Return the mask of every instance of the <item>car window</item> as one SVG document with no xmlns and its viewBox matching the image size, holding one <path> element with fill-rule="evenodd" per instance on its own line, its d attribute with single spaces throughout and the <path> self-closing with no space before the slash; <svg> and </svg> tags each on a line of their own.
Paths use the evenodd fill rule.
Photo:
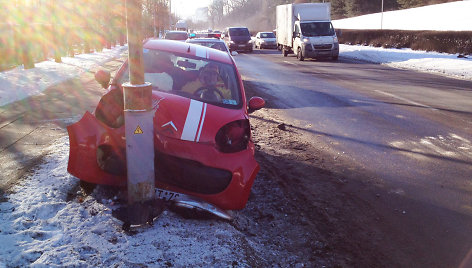
<svg viewBox="0 0 472 268">
<path fill-rule="evenodd" d="M 248 29 L 246 28 L 230 28 L 229 31 L 229 35 L 232 36 L 248 36 L 250 35 Z"/>
<path fill-rule="evenodd" d="M 197 44 L 202 46 L 206 46 L 207 47 L 216 49 L 222 51 L 227 52 L 227 50 L 225 46 L 222 42 L 206 42 L 190 41 L 190 43 Z"/>
<path fill-rule="evenodd" d="M 231 108 L 239 108 L 241 104 L 241 97 L 240 86 L 237 77 L 236 71 L 234 65 L 217 62 L 198 57 L 185 54 L 177 54 L 156 50 L 144 49 L 143 54 L 144 74 L 146 82 L 151 82 L 154 90 L 163 91 L 201 101 Z M 129 81 L 129 71 L 126 65 L 125 70 L 120 72 L 121 76 L 116 78 L 118 86 Z"/>
<path fill-rule="evenodd" d="M 334 29 L 331 23 L 329 22 L 310 22 L 306 23 L 302 23 L 300 24 L 301 28 L 301 32 L 302 32 L 304 36 L 330 36 L 334 35 Z"/>
<path fill-rule="evenodd" d="M 262 33 L 261 36 L 263 38 L 275 38 L 275 35 L 272 33 Z"/>
</svg>

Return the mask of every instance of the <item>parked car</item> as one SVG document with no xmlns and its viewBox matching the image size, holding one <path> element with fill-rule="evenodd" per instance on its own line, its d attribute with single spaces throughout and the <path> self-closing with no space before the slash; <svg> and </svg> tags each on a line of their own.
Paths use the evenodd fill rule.
<svg viewBox="0 0 472 268">
<path fill-rule="evenodd" d="M 168 40 L 150 39 L 143 44 L 144 78 L 153 85 L 152 100 L 156 108 L 154 119 L 155 182 L 157 188 L 196 197 L 218 208 L 229 210 L 241 209 L 245 207 L 255 178 L 259 170 L 259 166 L 254 157 L 255 149 L 251 136 L 248 112 L 264 107 L 264 101 L 258 97 L 254 97 L 247 101 L 242 81 L 234 60 L 228 53 L 189 43 Z M 108 88 L 107 94 L 102 96 L 93 114 L 87 111 L 80 121 L 68 127 L 70 146 L 68 172 L 86 183 L 122 186 L 127 186 L 124 113 L 122 84 L 129 80 L 129 65 L 125 61 L 108 87 L 110 75 L 96 75 L 97 82 Z"/>
<path fill-rule="evenodd" d="M 164 39 L 172 40 L 185 41 L 188 37 L 188 33 L 185 31 L 167 31 L 166 33 L 165 31 Z"/>
<path fill-rule="evenodd" d="M 230 27 L 225 29 L 224 35 L 224 39 L 226 43 L 230 50 L 231 51 L 243 51 L 252 52 L 253 50 L 253 42 L 250 34 L 248 28 L 244 27 Z"/>
<path fill-rule="evenodd" d="M 277 48 L 276 39 L 276 37 L 274 33 L 270 32 L 258 32 L 256 35 L 255 43 L 255 47 L 258 48 L 262 49 L 263 48 Z"/>
<path fill-rule="evenodd" d="M 230 52 L 224 41 L 218 38 L 194 38 L 190 39 L 187 39 L 186 43 L 190 43 L 197 44 L 203 46 L 220 50 L 225 52 L 230 53 Z"/>
</svg>

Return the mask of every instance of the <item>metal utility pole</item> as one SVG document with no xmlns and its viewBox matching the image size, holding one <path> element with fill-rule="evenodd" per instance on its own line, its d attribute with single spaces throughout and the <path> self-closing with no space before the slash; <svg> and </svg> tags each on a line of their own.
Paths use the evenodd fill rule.
<svg viewBox="0 0 472 268">
<path fill-rule="evenodd" d="M 54 49 L 54 54 L 55 62 L 58 63 L 62 63 L 61 55 L 62 41 L 63 40 L 57 40 L 60 35 L 58 32 L 58 22 L 59 24 L 58 15 L 58 10 L 56 0 L 53 0 L 51 4 L 52 5 L 50 10 L 52 14 L 53 21 L 52 26 L 55 40 Z"/>
<path fill-rule="evenodd" d="M 383 18 L 384 4 L 384 0 L 382 0 L 381 11 L 381 26 L 380 28 L 382 31 L 383 27 Z"/>
<path fill-rule="evenodd" d="M 172 27 L 172 0 L 169 0 L 169 30 L 173 30 Z"/>
<path fill-rule="evenodd" d="M 123 85 L 125 125 L 126 143 L 127 174 L 128 194 L 128 204 L 148 201 L 154 198 L 155 188 L 154 178 L 155 180 L 154 167 L 153 120 L 154 112 L 152 106 L 152 89 L 151 84 L 144 81 L 143 52 L 142 11 L 142 5 L 141 0 L 126 0 L 126 19 L 129 50 L 129 57 L 128 61 L 130 76 L 130 82 Z"/>
</svg>

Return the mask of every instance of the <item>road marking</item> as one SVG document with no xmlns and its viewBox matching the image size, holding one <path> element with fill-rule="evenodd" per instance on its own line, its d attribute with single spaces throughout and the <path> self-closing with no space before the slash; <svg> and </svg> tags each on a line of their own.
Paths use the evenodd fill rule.
<svg viewBox="0 0 472 268">
<path fill-rule="evenodd" d="M 285 61 L 282 62 L 293 65 L 298 65 L 296 64 L 291 62 Z"/>
<path fill-rule="evenodd" d="M 437 109 L 430 106 L 425 105 L 417 102 L 412 101 L 402 97 L 389 93 L 379 90 L 373 90 L 379 93 L 384 94 L 384 95 L 392 97 L 410 104 L 422 107 L 427 108 L 434 110 L 438 110 Z"/>
</svg>

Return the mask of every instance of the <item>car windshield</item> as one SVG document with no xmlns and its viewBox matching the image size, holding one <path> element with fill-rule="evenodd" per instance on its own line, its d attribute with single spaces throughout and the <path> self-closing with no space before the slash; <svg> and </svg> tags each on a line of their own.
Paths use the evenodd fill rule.
<svg viewBox="0 0 472 268">
<path fill-rule="evenodd" d="M 145 81 L 151 83 L 154 90 L 163 91 L 201 101 L 231 108 L 239 108 L 241 103 L 240 85 L 239 85 L 235 68 L 233 65 L 218 62 L 186 54 L 177 54 L 156 50 L 144 49 L 143 54 L 144 71 Z M 129 71 L 126 65 L 126 69 L 121 72 L 121 77 L 117 77 L 117 84 L 120 85 L 129 81 Z"/>
<path fill-rule="evenodd" d="M 165 39 L 174 40 L 186 40 L 188 38 L 188 34 L 183 32 L 167 32 L 165 35 Z"/>
<path fill-rule="evenodd" d="M 224 44 L 225 43 L 219 42 L 209 42 L 201 41 L 203 42 L 195 41 L 190 41 L 190 43 L 197 44 L 202 46 L 206 46 L 207 47 L 212 48 L 226 52 L 227 52 L 227 50 Z"/>
<path fill-rule="evenodd" d="M 301 23 L 301 32 L 302 32 L 304 36 L 310 37 L 317 36 L 330 36 L 334 35 L 334 29 L 331 23 L 332 22 L 309 22 L 305 23 Z"/>
<path fill-rule="evenodd" d="M 230 30 L 229 28 L 229 32 L 230 36 L 249 36 L 249 32 L 247 28 L 231 28 Z"/>
<path fill-rule="evenodd" d="M 263 38 L 275 38 L 275 35 L 272 33 L 261 33 L 260 37 Z"/>
</svg>

